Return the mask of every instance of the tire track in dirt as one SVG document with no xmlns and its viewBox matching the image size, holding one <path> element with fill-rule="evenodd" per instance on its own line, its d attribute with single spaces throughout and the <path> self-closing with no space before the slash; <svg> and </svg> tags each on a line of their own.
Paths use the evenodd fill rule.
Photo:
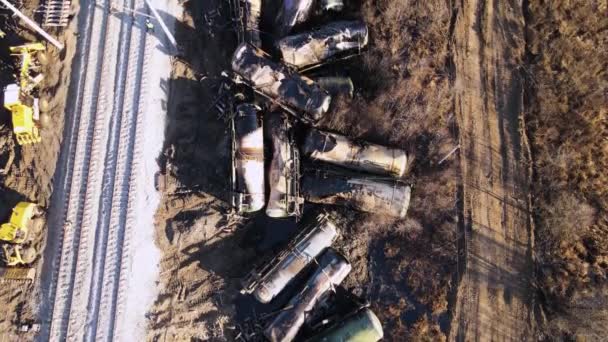
<svg viewBox="0 0 608 342">
<path fill-rule="evenodd" d="M 532 270 L 532 228 L 529 216 L 529 158 L 520 135 L 523 110 L 523 83 L 519 69 L 524 57 L 524 20 L 521 1 L 512 0 L 503 2 L 479 0 L 457 2 L 457 16 L 454 34 L 455 94 L 455 106 L 460 128 L 461 164 L 463 183 L 463 212 L 466 235 L 466 271 L 459 286 L 457 301 L 451 325 L 450 340 L 463 341 L 528 340 L 533 338 L 533 289 L 531 284 Z"/>
</svg>

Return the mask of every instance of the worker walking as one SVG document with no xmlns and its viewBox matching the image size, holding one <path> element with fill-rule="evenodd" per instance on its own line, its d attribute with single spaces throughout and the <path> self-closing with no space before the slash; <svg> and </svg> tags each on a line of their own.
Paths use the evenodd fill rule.
<svg viewBox="0 0 608 342">
<path fill-rule="evenodd" d="M 150 20 L 149 18 L 146 18 L 145 24 L 147 31 L 153 33 L 154 31 L 154 26 Z"/>
</svg>

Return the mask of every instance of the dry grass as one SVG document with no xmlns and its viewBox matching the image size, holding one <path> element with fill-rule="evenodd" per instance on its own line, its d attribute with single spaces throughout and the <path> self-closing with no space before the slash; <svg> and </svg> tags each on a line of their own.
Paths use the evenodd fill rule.
<svg viewBox="0 0 608 342">
<path fill-rule="evenodd" d="M 539 279 L 549 312 L 551 334 L 571 336 L 593 333 L 593 327 L 581 323 L 581 317 L 592 318 L 602 326 L 608 326 L 605 303 L 608 295 L 608 217 L 606 213 L 608 206 L 608 106 L 608 36 L 606 32 L 608 17 L 598 14 L 607 12 L 606 3 L 587 1 L 530 1 L 529 8 L 528 48 L 533 57 L 529 72 L 533 94 L 528 118 L 533 146 L 535 169 L 535 185 L 538 255 L 540 275 Z M 583 316 L 575 313 L 589 309 Z M 595 306 L 598 302 L 605 305 Z"/>
<path fill-rule="evenodd" d="M 358 241 L 368 241 L 365 246 L 344 246 L 354 267 L 346 286 L 355 286 L 359 283 L 372 283 L 366 295 L 383 324 L 387 341 L 416 340 L 442 340 L 446 331 L 440 330 L 440 322 L 448 316 L 448 298 L 456 262 L 456 194 L 457 164 L 453 157 L 439 167 L 436 163 L 455 146 L 452 90 L 450 80 L 448 41 L 451 10 L 446 1 L 363 0 L 361 6 L 361 16 L 370 29 L 370 46 L 360 59 L 345 66 L 355 83 L 356 93 L 354 100 L 338 100 L 329 118 L 321 124 L 325 127 L 355 137 L 406 149 L 415 157 L 415 164 L 409 179 L 413 184 L 413 195 L 407 219 L 396 220 L 368 215 L 352 217 L 350 236 L 358 236 Z M 356 252 L 363 248 L 365 257 L 360 263 Z"/>
</svg>

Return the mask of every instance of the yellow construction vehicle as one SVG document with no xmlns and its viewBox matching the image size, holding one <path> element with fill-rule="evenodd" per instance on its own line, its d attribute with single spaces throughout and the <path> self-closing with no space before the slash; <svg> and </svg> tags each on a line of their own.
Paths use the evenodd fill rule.
<svg viewBox="0 0 608 342">
<path fill-rule="evenodd" d="M 25 45 L 10 47 L 11 54 L 20 57 L 20 70 L 18 78 L 18 84 L 10 84 L 4 90 L 4 105 L 12 114 L 13 129 L 16 136 L 17 142 L 21 145 L 36 143 L 41 141 L 39 129 L 39 120 L 40 116 L 38 104 L 38 99 L 34 94 L 34 88 L 42 81 L 43 77 L 42 73 L 37 73 L 39 70 L 35 56 L 46 49 L 42 43 L 31 43 Z"/>
<path fill-rule="evenodd" d="M 39 243 L 42 239 L 42 227 L 45 221 L 40 219 L 43 212 L 37 204 L 26 202 L 19 202 L 12 210 L 9 221 L 0 226 L 0 240 L 2 243 L 2 260 L 6 266 L 26 266 L 34 262 L 37 256 L 38 247 Z"/>
</svg>

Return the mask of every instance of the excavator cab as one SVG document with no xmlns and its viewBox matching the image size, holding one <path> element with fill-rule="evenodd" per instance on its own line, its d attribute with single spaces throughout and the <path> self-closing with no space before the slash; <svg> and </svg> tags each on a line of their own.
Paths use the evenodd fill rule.
<svg viewBox="0 0 608 342">
<path fill-rule="evenodd" d="M 39 114 L 38 99 L 31 99 L 31 105 L 25 103 L 22 99 L 20 88 L 17 84 L 9 84 L 4 91 L 4 107 L 11 111 L 13 128 L 17 141 L 21 145 L 26 145 L 40 142 L 41 138 L 38 125 L 39 119 Z"/>
<path fill-rule="evenodd" d="M 4 90 L 4 107 L 11 111 L 12 115 L 13 130 L 16 136 L 17 142 L 21 145 L 31 144 L 40 142 L 41 138 L 39 130 L 39 113 L 38 98 L 33 95 L 34 89 L 43 79 L 43 75 L 38 73 L 39 67 L 36 58 L 36 54 L 45 50 L 43 43 L 31 43 L 25 45 L 10 47 L 11 54 L 20 58 L 20 69 L 18 79 L 18 84 L 10 84 Z"/>
<path fill-rule="evenodd" d="M 36 204 L 27 202 L 19 202 L 13 209 L 9 222 L 5 223 L 0 226 L 0 240 L 14 244 L 21 244 L 25 242 L 28 237 L 30 229 L 32 225 L 33 218 L 38 212 L 38 207 Z"/>
<path fill-rule="evenodd" d="M 2 260 L 3 264 L 0 268 L 0 282 L 7 281 L 33 281 L 36 273 L 35 268 L 30 266 L 37 258 L 40 247 L 39 243 L 42 238 L 42 224 L 45 222 L 37 217 L 43 214 L 41 208 L 34 203 L 24 202 L 19 202 L 13 209 L 8 222 L 0 225 L 0 242 L 2 245 Z"/>
</svg>

